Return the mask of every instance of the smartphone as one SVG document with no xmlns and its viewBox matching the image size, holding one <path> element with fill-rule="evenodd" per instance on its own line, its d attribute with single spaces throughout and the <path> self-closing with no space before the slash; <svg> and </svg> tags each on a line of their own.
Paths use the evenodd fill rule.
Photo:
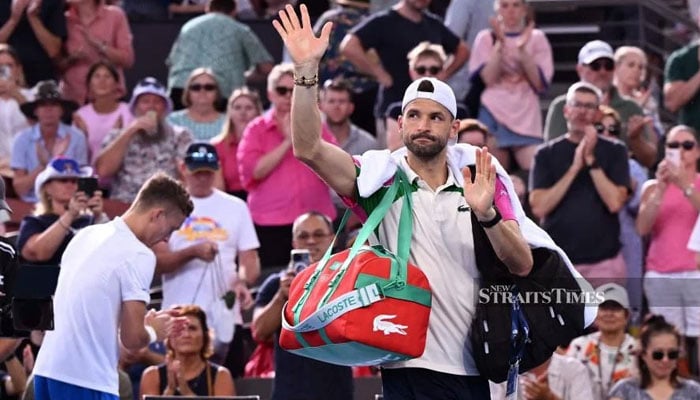
<svg viewBox="0 0 700 400">
<path fill-rule="evenodd" d="M 308 267 L 311 263 L 311 259 L 309 250 L 305 249 L 292 249 L 290 253 L 291 263 L 290 270 L 296 272 L 294 273 L 299 273 Z"/>
<path fill-rule="evenodd" d="M 679 148 L 674 149 L 670 148 L 666 148 L 665 151 L 665 157 L 668 161 L 676 166 L 680 166 L 681 162 L 681 149 Z"/>
<path fill-rule="evenodd" d="M 97 178 L 91 177 L 83 177 L 78 179 L 78 191 L 83 191 L 88 197 L 92 197 L 94 193 L 98 188 L 98 182 Z"/>
</svg>

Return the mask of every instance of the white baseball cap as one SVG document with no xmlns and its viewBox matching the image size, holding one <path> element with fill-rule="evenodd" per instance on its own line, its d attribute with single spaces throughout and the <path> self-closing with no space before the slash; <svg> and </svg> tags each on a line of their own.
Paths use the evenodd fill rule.
<svg viewBox="0 0 700 400">
<path fill-rule="evenodd" d="M 402 114 L 409 103 L 419 98 L 430 99 L 442 105 L 451 113 L 453 118 L 456 118 L 457 110 L 457 105 L 455 96 L 453 91 L 449 85 L 435 78 L 429 77 L 420 78 L 411 83 L 405 92 L 402 103 Z"/>
<path fill-rule="evenodd" d="M 630 308 L 628 293 L 624 287 L 618 284 L 614 283 L 608 283 L 597 287 L 596 292 L 603 294 L 603 303 L 609 301 L 613 301 L 621 305 L 623 308 L 628 309 Z"/>
<path fill-rule="evenodd" d="M 614 60 L 614 53 L 612 47 L 606 42 L 599 40 L 593 40 L 585 44 L 580 50 L 578 56 L 578 64 L 589 64 L 598 59 L 602 58 L 606 58 Z"/>
</svg>

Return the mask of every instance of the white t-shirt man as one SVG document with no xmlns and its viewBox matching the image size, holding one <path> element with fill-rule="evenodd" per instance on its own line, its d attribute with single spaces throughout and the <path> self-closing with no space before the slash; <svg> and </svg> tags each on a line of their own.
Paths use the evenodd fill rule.
<svg viewBox="0 0 700 400">
<path fill-rule="evenodd" d="M 150 301 L 149 289 L 157 262 L 154 253 L 136 237 L 123 220 L 119 217 L 109 223 L 93 225 L 83 229 L 73 238 L 63 254 L 56 292 L 54 298 L 54 312 L 55 330 L 47 331 L 34 368 L 34 373 L 43 377 L 118 396 L 118 332 L 122 303 L 126 301 Z"/>
<path fill-rule="evenodd" d="M 213 262 L 208 263 L 200 259 L 193 259 L 176 271 L 162 275 L 163 299 L 162 308 L 166 309 L 179 304 L 197 304 L 205 310 L 209 325 L 214 327 L 223 322 L 214 320 L 213 306 L 238 278 L 237 273 L 236 257 L 239 251 L 258 249 L 259 244 L 250 213 L 245 202 L 235 197 L 215 189 L 211 195 L 205 198 L 192 197 L 195 209 L 179 229 L 171 235 L 169 242 L 170 249 L 174 251 L 188 247 L 199 241 L 208 239 L 217 242 L 219 253 Z M 237 301 L 226 315 L 228 324 L 242 324 L 240 305 Z"/>
</svg>

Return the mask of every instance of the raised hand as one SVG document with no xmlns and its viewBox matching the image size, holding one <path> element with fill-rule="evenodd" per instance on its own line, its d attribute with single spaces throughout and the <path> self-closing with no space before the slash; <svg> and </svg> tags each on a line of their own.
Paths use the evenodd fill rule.
<svg viewBox="0 0 700 400">
<path fill-rule="evenodd" d="M 323 26 L 319 38 L 314 34 L 307 8 L 303 3 L 300 7 L 301 22 L 292 6 L 288 4 L 284 9 L 279 11 L 279 20 L 273 20 L 273 25 L 282 39 L 294 63 L 298 65 L 311 64 L 318 64 L 327 48 L 332 27 L 332 23 L 328 22 Z"/>
<path fill-rule="evenodd" d="M 492 163 L 492 157 L 486 147 L 476 150 L 475 177 L 473 183 L 470 169 L 466 167 L 462 169 L 463 180 L 464 197 L 467 203 L 479 219 L 487 218 L 489 211 L 493 204 L 495 190 L 496 176 L 497 176 L 495 167 Z"/>
</svg>

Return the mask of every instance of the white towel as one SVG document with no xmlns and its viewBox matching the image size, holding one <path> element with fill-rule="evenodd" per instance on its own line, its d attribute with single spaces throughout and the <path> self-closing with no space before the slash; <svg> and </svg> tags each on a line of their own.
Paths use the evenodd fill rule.
<svg viewBox="0 0 700 400">
<path fill-rule="evenodd" d="M 515 193 L 512 181 L 500 163 L 493 156 L 492 160 L 498 175 L 508 192 L 514 212 L 522 233 L 531 248 L 543 247 L 557 251 L 566 264 L 582 290 L 586 293 L 593 293 L 593 288 L 578 272 L 562 249 L 556 245 L 549 235 L 541 228 L 526 216 L 521 204 Z M 368 197 L 379 189 L 386 182 L 393 177 L 401 159 L 407 152 L 407 148 L 403 147 L 391 153 L 387 150 L 370 150 L 359 156 L 354 156 L 362 166 L 357 181 L 359 195 L 364 198 Z M 466 144 L 456 144 L 447 147 L 447 155 L 448 165 L 453 175 L 459 183 L 463 184 L 461 169 L 466 166 L 475 164 L 477 147 Z M 584 315 L 585 325 L 590 326 L 597 315 L 597 307 L 593 305 L 586 305 Z"/>
</svg>

